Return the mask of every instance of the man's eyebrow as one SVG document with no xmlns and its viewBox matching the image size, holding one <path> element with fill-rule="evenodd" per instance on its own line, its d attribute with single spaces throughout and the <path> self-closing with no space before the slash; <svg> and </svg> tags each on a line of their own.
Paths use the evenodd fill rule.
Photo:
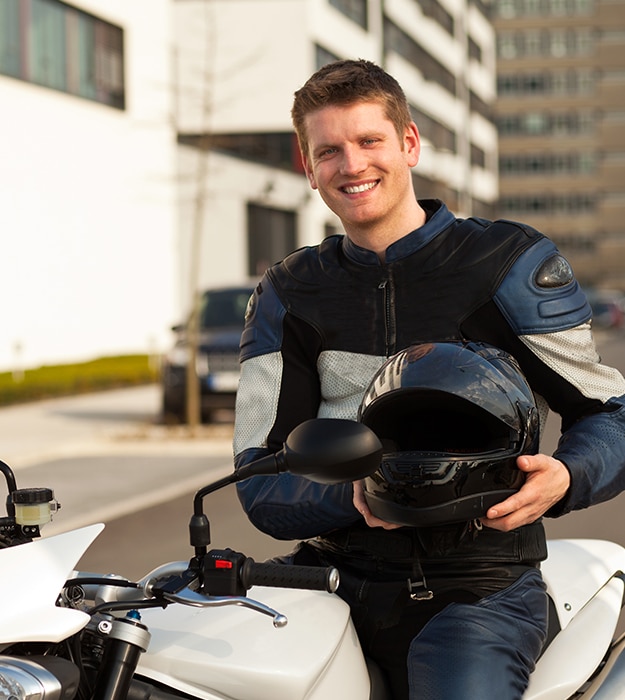
<svg viewBox="0 0 625 700">
<path fill-rule="evenodd" d="M 329 149 L 338 148 L 338 146 L 334 143 L 329 142 L 325 142 L 317 145 L 310 151 L 314 154 L 319 153 Z"/>
</svg>

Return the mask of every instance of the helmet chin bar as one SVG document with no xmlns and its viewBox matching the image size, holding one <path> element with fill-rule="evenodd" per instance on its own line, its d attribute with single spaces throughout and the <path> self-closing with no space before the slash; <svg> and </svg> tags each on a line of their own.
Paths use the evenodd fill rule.
<svg viewBox="0 0 625 700">
<path fill-rule="evenodd" d="M 370 510 L 375 516 L 388 522 L 404 526 L 417 527 L 429 527 L 438 525 L 468 522 L 483 517 L 489 508 L 515 493 L 516 489 L 503 489 L 499 491 L 491 490 L 487 492 L 468 495 L 434 505 L 416 507 L 412 505 L 402 505 L 380 497 L 376 493 L 366 492 L 365 497 Z"/>
</svg>

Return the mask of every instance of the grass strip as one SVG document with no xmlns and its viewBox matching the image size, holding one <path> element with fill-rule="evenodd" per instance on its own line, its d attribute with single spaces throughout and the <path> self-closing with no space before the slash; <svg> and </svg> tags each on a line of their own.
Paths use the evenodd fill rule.
<svg viewBox="0 0 625 700">
<path fill-rule="evenodd" d="M 105 357 L 79 363 L 46 366 L 15 372 L 0 372 L 0 406 L 50 398 L 86 393 L 108 389 L 153 383 L 158 381 L 159 375 L 158 363 L 153 356 L 146 355 L 121 355 L 123 356 Z"/>
</svg>

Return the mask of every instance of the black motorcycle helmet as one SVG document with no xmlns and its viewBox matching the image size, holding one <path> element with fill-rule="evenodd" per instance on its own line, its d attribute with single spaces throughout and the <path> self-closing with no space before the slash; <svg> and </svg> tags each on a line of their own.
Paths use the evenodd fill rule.
<svg viewBox="0 0 625 700">
<path fill-rule="evenodd" d="M 360 406 L 359 420 L 371 428 L 382 442 L 384 452 L 380 466 L 374 475 L 365 479 L 365 497 L 372 514 L 386 521 L 407 526 L 429 526 L 467 521 L 484 516 L 487 510 L 519 489 L 525 477 L 515 464 L 519 455 L 537 453 L 539 437 L 539 418 L 533 394 L 514 358 L 506 352 L 485 343 L 438 342 L 411 346 L 388 359 L 373 378 Z"/>
</svg>

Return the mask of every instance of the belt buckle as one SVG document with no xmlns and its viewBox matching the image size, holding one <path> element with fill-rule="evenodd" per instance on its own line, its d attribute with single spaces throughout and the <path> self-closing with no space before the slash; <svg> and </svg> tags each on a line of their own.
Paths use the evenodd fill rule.
<svg viewBox="0 0 625 700">
<path fill-rule="evenodd" d="M 408 577 L 407 581 L 407 585 L 410 596 L 411 599 L 417 601 L 424 601 L 433 599 L 434 593 L 428 587 L 425 577 L 424 575 L 421 581 L 414 581 Z"/>
</svg>

